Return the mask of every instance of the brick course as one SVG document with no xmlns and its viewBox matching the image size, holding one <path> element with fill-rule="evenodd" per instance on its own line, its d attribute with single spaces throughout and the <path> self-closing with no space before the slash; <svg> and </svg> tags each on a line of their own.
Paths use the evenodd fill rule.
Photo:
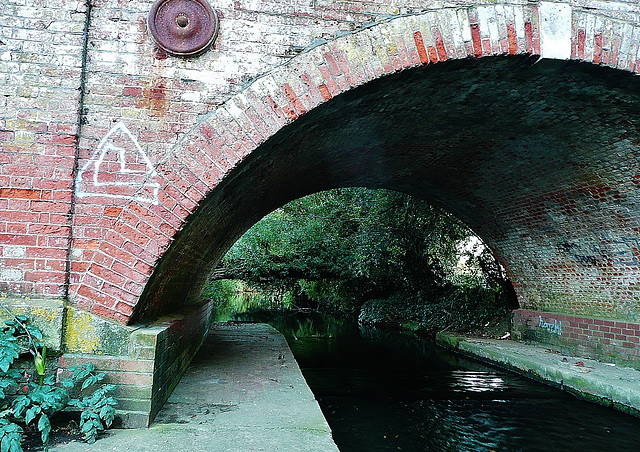
<svg viewBox="0 0 640 452">
<path fill-rule="evenodd" d="M 67 252 L 71 231 L 70 217 L 73 183 L 73 170 L 77 140 L 77 120 L 82 54 L 82 35 L 85 6 L 81 3 L 47 2 L 47 8 L 22 4 L 6 4 L 0 9 L 2 24 L 0 35 L 0 94 L 6 102 L 0 102 L 0 187 L 0 231 L 5 232 L 0 243 L 26 246 L 26 259 L 19 263 L 0 255 L 0 291 L 61 296 L 65 294 Z M 38 254 L 46 259 L 37 259 Z"/>
</svg>

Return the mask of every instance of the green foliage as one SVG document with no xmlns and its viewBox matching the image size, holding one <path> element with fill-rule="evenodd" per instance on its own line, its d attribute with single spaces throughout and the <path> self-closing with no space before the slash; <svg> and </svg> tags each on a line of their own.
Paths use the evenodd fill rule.
<svg viewBox="0 0 640 452">
<path fill-rule="evenodd" d="M 14 360 L 18 358 L 21 349 L 17 342 L 15 337 L 10 333 L 6 331 L 2 331 L 0 334 L 0 371 L 7 372 Z"/>
<path fill-rule="evenodd" d="M 38 329 L 29 324 L 26 317 L 14 316 L 13 320 L 7 321 L 0 331 L 0 419 L 0 452 L 22 452 L 21 440 L 24 429 L 33 426 L 39 433 L 46 452 L 52 427 L 50 418 L 69 406 L 77 406 L 81 411 L 81 429 L 89 443 L 95 442 L 98 431 L 110 426 L 114 417 L 116 400 L 106 395 L 114 389 L 114 385 L 102 385 L 81 399 L 71 399 L 70 392 L 79 386 L 81 392 L 91 389 L 106 376 L 102 373 L 95 374 L 94 367 L 91 363 L 69 369 L 74 373 L 71 377 L 56 383 L 55 375 L 46 376 L 46 348 L 42 344 L 42 334 Z M 38 376 L 38 382 L 26 381 L 24 375 L 12 367 L 22 353 L 31 353 Z M 13 397 L 6 393 L 9 388 L 20 389 L 18 393 L 13 392 Z"/>
<path fill-rule="evenodd" d="M 28 319 L 23 316 L 14 316 L 12 320 L 6 321 L 0 330 L 0 371 L 6 373 L 14 362 L 25 349 L 36 356 L 38 347 L 42 347 L 42 334 L 38 329 L 28 323 Z"/>
<path fill-rule="evenodd" d="M 454 285 L 470 289 L 482 287 L 493 293 L 511 285 L 487 249 L 480 253 L 481 242 L 475 239 L 478 244 L 475 250 L 463 248 L 475 237 L 467 227 L 447 213 L 421 200 L 396 192 L 355 188 L 345 188 L 319 193 L 296 200 L 277 210 L 253 226 L 230 250 L 213 278 L 238 278 L 260 291 L 292 294 L 296 306 L 324 310 L 357 313 L 365 302 L 374 299 L 385 300 L 393 297 L 419 299 L 421 303 L 436 303 Z M 467 253 L 466 269 L 460 269 L 460 256 Z M 214 283 L 207 290 L 221 293 Z"/>
<path fill-rule="evenodd" d="M 212 317 L 214 321 L 225 321 L 233 318 L 236 314 L 250 311 L 257 307 L 261 309 L 280 309 L 289 307 L 289 292 L 275 290 L 268 293 L 254 291 L 246 285 L 243 281 L 237 280 L 222 280 L 212 284 L 208 285 L 202 296 L 212 303 Z"/>
<path fill-rule="evenodd" d="M 510 310 L 509 299 L 499 290 L 482 287 L 466 288 L 451 285 L 442 289 L 439 294 L 428 300 L 423 299 L 418 295 L 411 296 L 402 294 L 397 294 L 385 299 L 376 299 L 370 300 L 363 305 L 359 317 L 359 322 L 363 324 L 408 329 L 431 333 L 444 330 L 467 331 L 480 331 L 490 323 L 506 316 Z"/>
<path fill-rule="evenodd" d="M 22 452 L 21 442 L 23 430 L 19 425 L 6 419 L 7 418 L 0 417 L 0 452 Z"/>
<path fill-rule="evenodd" d="M 68 405 L 75 406 L 81 410 L 81 419 L 80 428 L 88 443 L 92 444 L 96 441 L 98 432 L 110 427 L 115 417 L 115 406 L 118 402 L 107 394 L 115 389 L 115 385 L 104 385 L 96 390 L 93 394 L 86 396 L 81 399 L 72 399 Z M 98 374 L 87 378 L 83 383 L 83 389 L 101 380 L 105 374 Z"/>
<path fill-rule="evenodd" d="M 218 306 L 223 305 L 226 301 L 244 288 L 242 282 L 231 280 L 223 280 L 216 284 L 207 286 L 203 294 L 203 297 L 213 302 L 214 306 Z"/>
</svg>

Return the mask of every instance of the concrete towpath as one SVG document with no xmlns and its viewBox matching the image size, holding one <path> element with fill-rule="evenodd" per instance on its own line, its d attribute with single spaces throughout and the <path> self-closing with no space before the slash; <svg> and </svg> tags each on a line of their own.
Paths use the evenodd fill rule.
<svg viewBox="0 0 640 452">
<path fill-rule="evenodd" d="M 216 324 L 180 382 L 150 428 L 137 430 L 110 430 L 93 445 L 79 442 L 58 445 L 49 449 L 56 452 L 99 451 L 145 451 L 234 452 L 266 451 L 271 452 L 338 452 L 330 429 L 283 336 L 270 326 L 262 324 Z"/>
<path fill-rule="evenodd" d="M 523 374 L 574 394 L 579 397 L 635 415 L 640 417 L 640 370 L 576 356 L 566 355 L 544 347 L 508 340 L 468 338 L 445 334 L 441 334 L 436 338 L 440 344 L 462 354 Z"/>
</svg>

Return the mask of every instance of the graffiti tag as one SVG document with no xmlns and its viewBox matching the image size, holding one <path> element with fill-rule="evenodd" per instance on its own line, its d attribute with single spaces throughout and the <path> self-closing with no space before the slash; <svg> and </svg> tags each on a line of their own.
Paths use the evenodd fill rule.
<svg viewBox="0 0 640 452">
<path fill-rule="evenodd" d="M 597 236 L 600 240 L 600 253 L 610 256 L 613 264 L 626 265 L 638 265 L 638 258 L 637 256 L 640 249 L 640 240 L 636 237 L 615 237 L 610 231 L 598 230 L 592 230 L 593 234 Z"/>
<path fill-rule="evenodd" d="M 561 321 L 559 322 L 555 319 L 554 318 L 553 323 L 544 321 L 541 315 L 539 317 L 539 322 L 538 327 L 539 327 L 548 331 L 551 333 L 559 335 L 563 334 L 562 333 L 562 323 Z"/>
<path fill-rule="evenodd" d="M 76 195 L 80 197 L 100 197 L 132 199 L 139 202 L 155 204 L 159 204 L 158 197 L 159 183 L 152 180 L 158 176 L 151 162 L 133 135 L 128 129 L 123 122 L 118 122 L 102 139 L 93 155 L 78 173 L 76 180 Z"/>
</svg>

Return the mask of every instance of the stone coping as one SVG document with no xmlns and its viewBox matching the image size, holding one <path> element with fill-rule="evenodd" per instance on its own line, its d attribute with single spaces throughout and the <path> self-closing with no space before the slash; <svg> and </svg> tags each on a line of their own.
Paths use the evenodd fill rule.
<svg viewBox="0 0 640 452">
<path fill-rule="evenodd" d="M 578 397 L 640 417 L 640 371 L 629 367 L 624 367 L 614 364 L 560 353 L 551 349 L 509 340 L 504 340 L 464 337 L 441 333 L 435 338 L 439 344 L 456 352 L 524 375 L 571 393 Z"/>
</svg>

